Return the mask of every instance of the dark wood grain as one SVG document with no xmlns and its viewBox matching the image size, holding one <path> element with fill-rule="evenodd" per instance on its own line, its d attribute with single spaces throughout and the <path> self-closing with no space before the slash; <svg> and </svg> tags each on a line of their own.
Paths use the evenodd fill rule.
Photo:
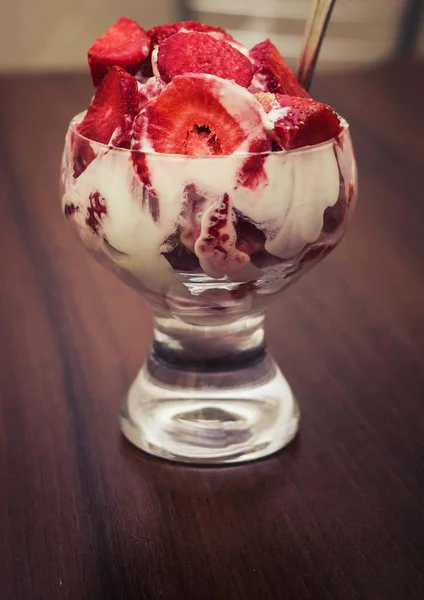
<svg viewBox="0 0 424 600">
<path fill-rule="evenodd" d="M 424 170 L 422 100 L 424 93 L 424 64 L 406 62 L 381 66 L 361 74 L 321 76 L 312 92 L 335 106 L 350 121 L 360 169 L 360 196 L 357 211 L 345 240 L 330 257 L 282 296 L 269 311 L 269 344 L 297 394 L 303 413 L 300 435 L 290 447 L 266 461 L 219 470 L 187 468 L 149 458 L 121 439 L 116 416 L 120 401 L 149 349 L 152 318 L 146 303 L 86 256 L 62 221 L 57 193 L 58 167 L 67 120 L 85 105 L 92 94 L 87 76 L 3 76 L 0 85 L 0 231 L 1 235 L 0 344 L 0 470 L 0 597 L 9 600 L 158 600 L 321 600 L 399 600 L 424 598 L 424 218 L 423 183 Z"/>
</svg>

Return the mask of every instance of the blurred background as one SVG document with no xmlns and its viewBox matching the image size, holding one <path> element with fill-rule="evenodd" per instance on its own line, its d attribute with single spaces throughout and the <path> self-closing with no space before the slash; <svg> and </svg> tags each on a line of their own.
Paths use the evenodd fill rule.
<svg viewBox="0 0 424 600">
<path fill-rule="evenodd" d="M 304 23 L 311 0 L 89 0 L 16 0 L 11 4 L 3 0 L 0 9 L 0 72 L 54 70 L 82 70 L 86 68 L 85 51 L 96 37 L 100 35 L 120 16 L 124 15 L 137 20 L 145 28 L 168 21 L 191 18 L 229 29 L 237 39 L 249 47 L 269 35 L 293 66 L 298 55 Z M 424 26 L 420 17 L 423 0 L 338 0 L 333 16 L 328 36 L 323 47 L 319 67 L 323 69 L 344 69 L 348 67 L 375 63 L 397 54 L 416 52 L 424 57 Z"/>
</svg>

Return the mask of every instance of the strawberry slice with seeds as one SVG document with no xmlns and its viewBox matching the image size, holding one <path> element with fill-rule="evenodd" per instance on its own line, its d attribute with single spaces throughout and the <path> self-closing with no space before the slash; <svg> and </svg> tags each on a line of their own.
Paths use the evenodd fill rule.
<svg viewBox="0 0 424 600">
<path fill-rule="evenodd" d="M 143 133 L 147 139 L 147 146 L 158 152 L 200 156 L 221 155 L 228 155 L 238 151 L 247 151 L 254 139 L 267 140 L 267 134 L 262 123 L 262 110 L 255 98 L 245 89 L 228 80 L 209 75 L 190 74 L 177 76 L 165 88 L 158 97 L 149 102 L 145 107 L 143 117 L 147 123 Z"/>
<path fill-rule="evenodd" d="M 256 98 L 267 112 L 268 124 L 264 123 L 282 149 L 289 150 L 321 143 L 337 137 L 342 129 L 339 117 L 330 106 L 316 101 L 310 98 L 302 98 L 277 94 L 256 94 Z"/>
<path fill-rule="evenodd" d="M 114 66 L 109 69 L 107 74 L 98 88 L 82 122 L 77 127 L 78 132 L 91 140 L 105 144 L 111 143 L 116 146 L 129 147 L 130 131 L 133 121 L 139 109 L 139 98 L 137 82 L 134 77 L 119 67 Z"/>
<path fill-rule="evenodd" d="M 254 81 L 255 87 L 259 87 L 265 92 L 285 94 L 300 97 L 309 97 L 308 93 L 301 87 L 292 71 L 280 54 L 278 50 L 269 39 L 268 39 L 252 47 L 250 51 L 250 57 L 255 69 Z"/>
<path fill-rule="evenodd" d="M 243 47 L 235 41 L 234 38 L 223 29 L 218 27 L 214 27 L 206 24 L 194 21 L 188 20 L 156 26 L 147 31 L 151 41 L 151 47 L 149 55 L 144 61 L 141 67 L 142 76 L 149 77 L 153 76 L 152 61 L 152 52 L 155 47 L 171 36 L 182 31 L 189 32 L 199 32 L 208 33 L 218 39 L 224 39 L 233 44 L 240 49 Z"/>
<path fill-rule="evenodd" d="M 248 87 L 251 82 L 253 74 L 253 68 L 250 60 L 234 47 L 224 41 L 206 33 L 192 32 L 174 34 L 159 45 L 157 64 L 161 78 L 166 82 L 171 81 L 175 76 L 190 73 L 202 73 L 214 75 L 221 78 L 233 80 L 242 87 Z"/>
<path fill-rule="evenodd" d="M 233 40 L 233 37 L 223 29 L 218 27 L 214 27 L 206 24 L 194 21 L 181 21 L 178 22 L 160 25 L 152 28 L 146 31 L 150 38 L 152 47 L 161 43 L 166 39 L 182 30 L 189 32 L 195 32 L 212 33 L 217 37 L 222 39 Z"/>
<path fill-rule="evenodd" d="M 142 28 L 134 21 L 125 17 L 122 17 L 100 37 L 94 41 L 87 54 L 89 66 L 94 86 L 98 86 L 110 67 L 114 66 L 118 66 L 135 75 L 140 68 L 142 62 L 148 56 L 150 49 L 150 38 L 144 29 Z"/>
</svg>

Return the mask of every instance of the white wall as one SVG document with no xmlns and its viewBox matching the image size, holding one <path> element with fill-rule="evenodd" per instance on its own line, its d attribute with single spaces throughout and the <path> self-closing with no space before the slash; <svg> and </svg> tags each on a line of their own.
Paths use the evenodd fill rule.
<svg viewBox="0 0 424 600">
<path fill-rule="evenodd" d="M 85 52 L 95 38 L 100 35 L 121 15 L 136 19 L 147 28 L 160 23 L 175 20 L 174 0 L 0 0 L 0 70 L 52 69 L 77 68 L 85 67 Z"/>
<path fill-rule="evenodd" d="M 341 68 L 362 63 L 373 62 L 384 59 L 391 53 L 404 0 L 338 0 L 335 6 L 330 24 L 320 56 L 319 67 Z M 313 0 L 189 0 L 190 4 L 201 9 L 202 20 L 216 19 L 216 12 L 226 16 L 231 33 L 237 27 L 242 30 L 237 37 L 248 47 L 263 39 L 269 33 L 271 38 L 290 63 L 296 62 L 299 55 L 304 26 Z"/>
<path fill-rule="evenodd" d="M 95 38 L 101 34 L 120 16 L 124 15 L 137 20 L 147 28 L 159 23 L 178 19 L 175 0 L 0 0 L 0 71 L 81 69 L 86 67 L 85 52 Z M 402 0 L 338 0 L 328 36 L 322 51 L 320 66 L 343 67 L 350 63 L 365 62 L 384 58 L 391 49 Z M 194 5 L 198 2 L 209 11 L 199 15 L 202 19 L 213 24 L 244 30 L 238 37 L 248 44 L 269 35 L 276 43 L 289 60 L 297 56 L 304 22 L 311 0 L 188 0 Z M 263 10 L 268 14 L 268 18 L 246 17 Z M 420 42 L 420 51 L 424 57 L 424 24 Z M 210 10 L 219 7 L 228 14 L 215 14 Z M 235 17 L 230 15 L 233 8 L 237 8 L 239 15 Z M 353 13 L 357 22 L 349 21 Z M 299 14 L 298 18 L 293 18 L 293 12 Z M 331 60 L 338 57 L 338 61 Z"/>
</svg>

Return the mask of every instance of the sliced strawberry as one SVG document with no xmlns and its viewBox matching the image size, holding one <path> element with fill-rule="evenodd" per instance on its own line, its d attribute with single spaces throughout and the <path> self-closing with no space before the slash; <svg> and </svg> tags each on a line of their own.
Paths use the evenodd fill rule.
<svg viewBox="0 0 424 600">
<path fill-rule="evenodd" d="M 300 98 L 286 95 L 259 94 L 255 96 L 268 114 L 270 131 L 278 143 L 283 149 L 288 150 L 321 143 L 337 137 L 342 129 L 339 118 L 330 106 L 316 101 L 310 98 Z"/>
<path fill-rule="evenodd" d="M 150 49 L 150 39 L 146 31 L 142 28 L 134 21 L 128 18 L 122 17 L 99 38 L 94 41 L 87 54 L 89 65 L 94 86 L 97 87 L 111 66 L 118 66 L 135 75 L 140 68 L 142 62 L 148 56 Z"/>
<path fill-rule="evenodd" d="M 247 151 L 253 140 L 267 140 L 267 134 L 262 124 L 262 110 L 252 95 L 241 87 L 227 80 L 210 75 L 178 75 L 166 87 L 159 96 L 147 104 L 145 110 L 147 146 L 158 152 L 203 156 L 232 154 L 236 151 Z"/>
<path fill-rule="evenodd" d="M 266 92 L 285 94 L 301 97 L 310 97 L 307 93 L 301 86 L 296 79 L 295 75 L 279 53 L 278 49 L 268 39 L 252 47 L 250 51 L 250 57 L 255 69 L 254 84 Z"/>
<path fill-rule="evenodd" d="M 275 94 L 269 93 L 265 93 L 261 92 L 259 93 L 255 93 L 254 95 L 255 97 L 260 103 L 267 113 L 269 113 L 272 109 L 277 108 L 279 107 L 277 101 L 276 103 L 276 98 Z"/>
<path fill-rule="evenodd" d="M 156 46 L 171 36 L 183 30 L 187 32 L 199 32 L 208 33 L 218 39 L 224 39 L 240 48 L 244 48 L 234 40 L 233 37 L 224 30 L 218 27 L 213 27 L 206 24 L 194 21 L 181 21 L 179 22 L 165 24 L 154 27 L 147 31 L 151 41 L 151 47 L 149 56 L 144 61 L 141 67 L 141 74 L 145 77 L 150 77 L 154 74 L 152 66 L 152 52 Z"/>
<path fill-rule="evenodd" d="M 91 140 L 106 144 L 111 143 L 116 146 L 129 146 L 130 130 L 135 116 L 139 109 L 139 101 L 137 81 L 134 77 L 119 67 L 113 66 L 109 71 L 98 88 L 83 120 L 77 127 L 78 132 Z"/>
<path fill-rule="evenodd" d="M 206 33 L 192 32 L 188 33 L 178 33 L 168 38 L 159 45 L 157 64 L 162 79 L 166 82 L 171 81 L 175 76 L 190 73 L 200 73 L 211 74 L 226 79 L 232 80 L 243 87 L 248 87 L 252 79 L 253 73 L 253 68 L 249 59 L 236 49 L 225 41 L 214 37 Z"/>
<path fill-rule="evenodd" d="M 179 22 L 165 24 L 154 27 L 147 31 L 147 33 L 151 40 L 152 47 L 159 44 L 171 36 L 183 30 L 193 32 L 214 33 L 218 38 L 218 36 L 222 39 L 233 40 L 232 36 L 223 29 L 194 21 L 181 21 Z"/>
</svg>

